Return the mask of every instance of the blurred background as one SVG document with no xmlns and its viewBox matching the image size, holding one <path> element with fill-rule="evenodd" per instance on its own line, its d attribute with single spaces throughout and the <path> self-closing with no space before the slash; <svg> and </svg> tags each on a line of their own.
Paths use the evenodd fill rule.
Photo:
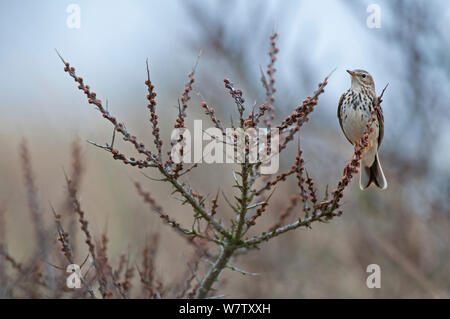
<svg viewBox="0 0 450 319">
<path fill-rule="evenodd" d="M 194 119 L 208 120 L 200 109 L 201 95 L 215 108 L 218 116 L 227 124 L 236 107 L 223 86 L 223 78 L 228 77 L 242 90 L 249 104 L 264 102 L 265 93 L 260 82 L 260 69 L 268 64 L 269 37 L 275 30 L 279 34 L 277 45 L 280 50 L 276 64 L 275 122 L 288 115 L 306 96 L 311 95 L 323 78 L 336 68 L 310 120 L 300 131 L 306 166 L 323 195 L 326 185 L 335 186 L 353 149 L 341 132 L 336 115 L 340 95 L 351 86 L 346 69 L 364 68 L 374 76 L 377 93 L 389 82 L 383 104 L 385 132 L 381 153 L 381 160 L 389 186 L 385 192 L 373 187 L 362 193 L 356 180 L 346 189 L 342 216 L 327 224 L 313 225 L 312 229 L 288 233 L 235 260 L 237 267 L 262 275 L 252 277 L 229 271 L 224 272 L 220 292 L 234 298 L 446 298 L 450 295 L 450 104 L 450 6 L 448 1 L 375 1 L 380 11 L 380 28 L 370 28 L 367 23 L 369 2 L 361 1 L 72 1 L 26 1 L 0 2 L 0 206 L 6 210 L 1 237 L 16 260 L 27 261 L 37 245 L 27 205 L 19 148 L 22 139 L 27 139 L 39 197 L 39 208 L 50 233 L 56 233 L 49 203 L 63 210 L 66 191 L 64 175 L 73 165 L 73 142 L 80 144 L 82 174 L 80 178 L 79 195 L 96 239 L 106 230 L 110 241 L 110 260 L 116 263 L 122 251 L 138 259 L 147 236 L 156 233 L 160 235 L 156 266 L 157 275 L 169 282 L 175 281 L 185 273 L 190 248 L 142 203 L 133 186 L 133 180 L 140 180 L 170 215 L 187 226 L 193 221 L 190 211 L 171 196 L 169 186 L 145 178 L 139 170 L 127 167 L 85 141 L 110 142 L 112 130 L 64 72 L 55 48 L 71 63 L 117 118 L 126 123 L 128 130 L 149 143 L 153 140 L 146 107 L 145 62 L 149 58 L 151 77 L 155 86 L 163 138 L 166 144 L 177 112 L 177 102 L 198 55 L 202 51 L 196 75 L 195 92 L 188 109 L 188 128 Z M 213 197 L 219 188 L 232 195 L 231 165 L 203 165 L 192 172 L 188 181 L 200 192 Z M 253 232 L 258 233 L 274 223 L 297 185 L 292 178 L 275 192 L 274 201 Z M 366 266 L 377 263 L 381 268 L 381 289 L 368 289 Z M 79 29 L 66 22 L 74 12 L 66 12 L 70 4 L 76 4 L 80 10 Z M 281 159 L 281 171 L 288 169 L 295 157 L 295 145 Z M 78 233 L 77 255 L 81 263 L 87 251 Z M 218 212 L 226 219 L 232 217 L 228 207 L 221 198 Z M 120 151 L 132 151 L 122 142 Z M 153 177 L 159 177 L 150 169 L 145 173 Z"/>
</svg>

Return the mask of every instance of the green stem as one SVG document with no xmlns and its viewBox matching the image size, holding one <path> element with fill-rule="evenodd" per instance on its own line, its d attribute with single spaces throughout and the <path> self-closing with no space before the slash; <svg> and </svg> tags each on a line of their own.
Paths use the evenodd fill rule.
<svg viewBox="0 0 450 319">
<path fill-rule="evenodd" d="M 236 248 L 232 244 L 227 244 L 221 252 L 218 258 L 210 269 L 209 271 L 203 279 L 196 293 L 195 298 L 200 299 L 206 298 L 213 285 L 216 281 L 218 277 L 226 266 L 229 260 L 233 254 Z"/>
</svg>

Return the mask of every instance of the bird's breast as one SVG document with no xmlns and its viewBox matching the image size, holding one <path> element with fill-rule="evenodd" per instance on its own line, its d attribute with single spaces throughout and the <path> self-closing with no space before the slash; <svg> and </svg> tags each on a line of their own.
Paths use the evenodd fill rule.
<svg viewBox="0 0 450 319">
<path fill-rule="evenodd" d="M 349 92 L 346 96 L 341 106 L 341 112 L 340 110 L 342 125 L 343 129 L 346 136 L 353 142 L 358 141 L 361 137 L 365 129 L 367 123 L 370 118 L 371 114 L 372 102 L 371 98 L 361 93 L 356 92 Z M 373 135 L 377 137 L 378 135 L 378 131 L 379 125 L 377 120 L 374 124 L 375 131 Z"/>
</svg>

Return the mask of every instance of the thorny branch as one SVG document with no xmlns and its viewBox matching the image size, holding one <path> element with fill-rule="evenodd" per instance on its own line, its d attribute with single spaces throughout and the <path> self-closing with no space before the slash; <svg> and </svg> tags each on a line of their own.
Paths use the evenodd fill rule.
<svg viewBox="0 0 450 319">
<path fill-rule="evenodd" d="M 160 172 L 160 181 L 171 184 L 174 192 L 181 195 L 182 203 L 190 205 L 193 211 L 194 223 L 191 231 L 183 227 L 173 218 L 169 216 L 140 185 L 136 183 L 137 192 L 161 218 L 163 222 L 171 226 L 178 234 L 191 240 L 198 238 L 219 250 L 219 254 L 204 253 L 209 259 L 207 272 L 200 279 L 198 271 L 194 271 L 189 275 L 181 295 L 185 294 L 194 278 L 198 279 L 198 284 L 189 295 L 198 298 L 207 298 L 224 269 L 231 269 L 244 274 L 252 274 L 229 264 L 231 258 L 251 249 L 256 248 L 262 243 L 289 231 L 303 227 L 308 228 L 315 222 L 326 222 L 343 213 L 338 210 L 345 189 L 358 171 L 363 151 L 367 147 L 369 135 L 372 131 L 371 125 L 375 118 L 375 112 L 371 117 L 350 161 L 344 169 L 342 177 L 331 194 L 331 198 L 326 197 L 319 202 L 317 188 L 313 179 L 306 170 L 300 146 L 294 164 L 288 172 L 272 176 L 264 176 L 259 171 L 261 163 L 254 163 L 249 160 L 249 141 L 245 140 L 243 161 L 239 165 L 240 169 L 233 174 L 238 195 L 233 203 L 224 197 L 234 213 L 234 218 L 229 221 L 229 227 L 218 218 L 218 195 L 212 200 L 210 209 L 207 208 L 206 196 L 194 191 L 187 183 L 180 180 L 181 176 L 189 173 L 194 166 L 182 172 L 182 164 L 175 164 L 170 158 L 163 162 L 162 140 L 159 134 L 158 116 L 156 112 L 156 90 L 150 79 L 150 72 L 147 60 L 147 78 L 145 82 L 148 93 L 147 97 L 155 152 L 128 131 L 124 125 L 104 107 L 103 103 L 71 66 L 58 54 L 64 64 L 64 69 L 78 84 L 78 88 L 84 92 L 90 104 L 94 104 L 103 117 L 114 126 L 114 132 L 119 133 L 124 141 L 131 144 L 142 159 L 122 154 L 113 144 L 104 146 L 94 142 L 89 143 L 112 154 L 114 159 L 141 169 L 152 168 Z M 274 33 L 270 38 L 269 63 L 265 74 L 262 70 L 261 80 L 266 93 L 266 99 L 257 112 L 254 107 L 248 112 L 243 92 L 228 79 L 224 80 L 225 87 L 233 99 L 239 115 L 239 128 L 245 131 L 251 128 L 258 128 L 260 118 L 264 118 L 264 124 L 268 127 L 272 126 L 275 88 L 274 65 L 278 51 L 276 40 L 278 35 Z M 268 209 L 271 195 L 278 184 L 287 180 L 292 175 L 296 177 L 299 190 L 292 196 L 290 206 L 282 213 L 277 224 L 259 235 L 245 238 L 249 228 L 256 224 L 256 220 Z M 267 145 L 267 150 L 273 147 L 275 153 L 281 153 L 295 137 L 304 123 L 308 121 L 327 85 L 330 74 L 319 85 L 317 90 L 309 96 L 276 126 L 282 137 L 279 147 Z M 154 251 L 146 248 L 144 263 L 138 271 L 145 289 L 151 297 L 162 297 L 163 287 L 155 286 L 153 270 L 147 263 L 154 257 Z M 189 77 L 180 99 L 175 128 L 184 128 L 187 108 L 194 82 L 195 66 Z M 218 119 L 213 108 L 203 101 L 202 107 L 215 126 L 224 133 L 223 122 Z M 295 222 L 283 225 L 287 217 L 301 201 L 303 207 Z M 80 222 L 86 235 L 91 254 L 96 255 L 87 230 L 84 224 L 83 215 L 80 215 Z M 383 91 L 379 98 L 374 112 L 378 109 L 382 99 Z M 237 141 L 236 136 L 231 142 L 237 150 Z M 77 200 L 74 194 L 74 207 L 78 211 Z M 254 215 L 249 213 L 256 209 Z"/>
</svg>

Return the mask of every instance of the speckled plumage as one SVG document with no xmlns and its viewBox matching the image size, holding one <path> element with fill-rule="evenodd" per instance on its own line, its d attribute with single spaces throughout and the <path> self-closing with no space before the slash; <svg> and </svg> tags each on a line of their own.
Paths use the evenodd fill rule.
<svg viewBox="0 0 450 319">
<path fill-rule="evenodd" d="M 348 141 L 354 146 L 361 138 L 372 111 L 377 100 L 374 83 L 370 74 L 366 71 L 357 69 L 359 70 L 347 71 L 352 77 L 352 87 L 341 96 L 338 106 L 337 114 L 341 128 Z M 372 126 L 374 130 L 369 137 L 369 145 L 362 157 L 361 164 L 360 186 L 363 190 L 368 187 L 373 183 L 380 188 L 385 189 L 387 185 L 378 157 L 378 150 L 381 144 L 384 134 L 384 120 L 380 107 L 377 111 L 377 119 L 373 122 Z"/>
</svg>

